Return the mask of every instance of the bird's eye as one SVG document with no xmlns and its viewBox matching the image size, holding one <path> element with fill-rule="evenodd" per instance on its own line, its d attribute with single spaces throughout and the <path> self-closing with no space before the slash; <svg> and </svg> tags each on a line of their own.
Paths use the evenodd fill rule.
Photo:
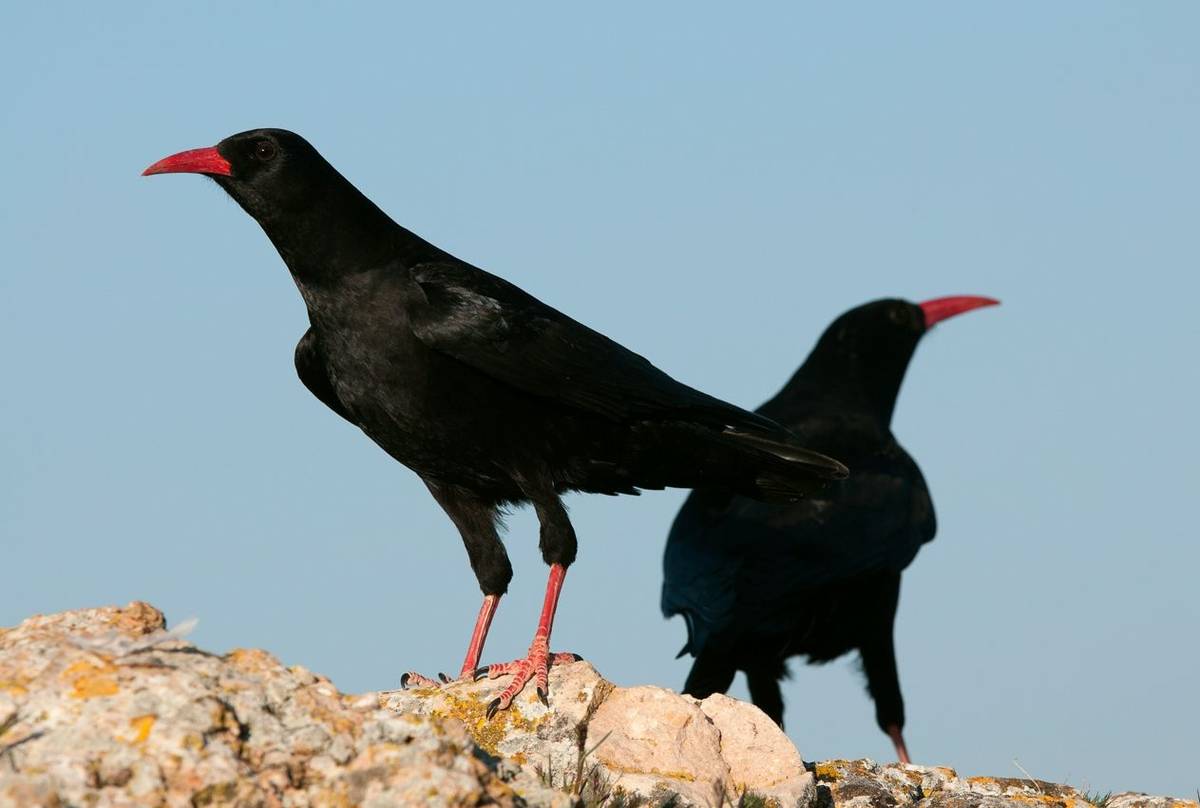
<svg viewBox="0 0 1200 808">
<path fill-rule="evenodd" d="M 904 325 L 907 321 L 907 317 L 908 313 L 906 309 L 898 306 L 890 307 L 888 314 L 891 321 L 898 325 Z"/>
<path fill-rule="evenodd" d="M 277 146 L 272 142 L 267 140 L 263 140 L 256 143 L 255 148 L 255 156 L 260 160 L 264 162 L 269 161 L 275 157 L 277 153 Z"/>
</svg>

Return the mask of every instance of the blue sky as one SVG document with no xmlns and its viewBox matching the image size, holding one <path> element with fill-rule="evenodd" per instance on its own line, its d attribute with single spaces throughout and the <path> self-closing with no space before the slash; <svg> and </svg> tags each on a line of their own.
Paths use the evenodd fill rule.
<svg viewBox="0 0 1200 808">
<path fill-rule="evenodd" d="M 836 314 L 873 297 L 987 293 L 1005 304 L 946 324 L 921 344 L 902 392 L 893 428 L 926 472 L 941 528 L 905 576 L 896 636 L 914 758 L 970 774 L 1031 775 L 1096 788 L 1191 794 L 1200 783 L 1195 505 L 1197 483 L 1197 189 L 1200 185 L 1200 8 L 1191 2 L 975 4 L 558 5 L 224 4 L 7 5 L 0 15 L 4 192 L 0 197 L 0 329 L 5 381 L 0 399 L 0 626 L 39 612 L 147 598 L 177 620 L 199 616 L 195 640 L 208 647 L 259 646 L 332 677 L 345 690 L 394 688 L 402 670 L 456 670 L 479 599 L 457 534 L 417 479 L 310 397 L 293 374 L 291 352 L 307 321 L 287 272 L 261 231 L 212 184 L 194 177 L 142 179 L 139 170 L 164 155 L 260 125 L 296 129 L 399 222 L 641 352 L 677 378 L 748 407 L 773 394 Z M 682 491 L 569 500 L 582 548 L 560 606 L 555 645 L 583 653 L 616 683 L 681 685 L 683 626 L 657 614 L 662 542 Z M 891 756 L 851 660 L 797 670 L 787 689 L 788 729 L 806 758 Z M 507 543 L 518 577 L 499 611 L 486 656 L 494 661 L 524 652 L 545 584 L 531 513 L 512 515 Z"/>
</svg>

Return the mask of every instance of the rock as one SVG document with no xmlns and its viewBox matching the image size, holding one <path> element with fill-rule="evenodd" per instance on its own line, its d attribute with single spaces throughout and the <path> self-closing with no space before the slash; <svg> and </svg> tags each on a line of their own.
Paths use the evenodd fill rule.
<svg viewBox="0 0 1200 808">
<path fill-rule="evenodd" d="M 0 632 L 0 807 L 67 806 L 352 806 L 520 804 L 514 793 L 480 758 L 461 724 L 430 719 L 417 721 L 379 709 L 375 700 L 342 696 L 327 680 L 298 667 L 288 669 L 266 652 L 241 650 L 222 656 L 205 653 L 166 631 L 162 614 L 145 603 L 133 603 L 123 609 L 103 608 L 32 618 L 14 629 Z"/>
<path fill-rule="evenodd" d="M 549 708 L 528 691 L 489 721 L 485 708 L 507 679 L 355 696 L 343 695 L 326 679 L 301 667 L 286 667 L 264 650 L 238 650 L 219 656 L 185 642 L 186 623 L 168 631 L 162 613 L 145 603 L 120 608 L 99 608 L 31 618 L 14 629 L 0 629 L 0 808 L 125 808 L 129 806 L 272 808 L 384 808 L 392 806 L 546 806 L 568 808 L 758 805 L 793 808 L 1017 808 L 1088 808 L 1087 798 L 1068 786 L 1023 779 L 961 777 L 948 768 L 874 764 L 870 761 L 826 761 L 806 768 L 794 746 L 764 714 L 750 705 L 719 695 L 701 701 L 657 687 L 616 687 L 583 662 L 551 669 Z M 1195 802 L 1127 793 L 1105 799 L 1106 808 L 1200 808 Z"/>
<path fill-rule="evenodd" d="M 774 723 L 757 708 L 721 695 L 700 701 L 659 687 L 618 688 L 602 678 L 586 661 L 552 667 L 549 681 L 551 706 L 545 707 L 531 690 L 519 696 L 510 709 L 487 720 L 486 707 L 507 680 L 455 683 L 439 688 L 381 693 L 381 705 L 401 714 L 461 719 L 475 742 L 487 752 L 530 768 L 559 789 L 592 794 L 619 794 L 660 804 L 675 798 L 674 805 L 722 805 L 722 801 L 736 804 L 738 795 L 749 791 L 780 807 L 811 806 L 816 796 L 815 784 L 794 746 Z"/>
<path fill-rule="evenodd" d="M 460 720 L 478 746 L 488 755 L 509 760 L 521 767 L 538 771 L 559 786 L 577 771 L 581 747 L 587 736 L 588 724 L 595 710 L 613 688 L 585 662 L 553 668 L 550 676 L 551 708 L 544 706 L 530 688 L 518 696 L 509 710 L 497 712 L 490 721 L 486 716 L 487 705 L 499 692 L 505 680 L 456 683 L 439 688 L 389 691 L 379 694 L 380 706 L 398 714 Z"/>
<path fill-rule="evenodd" d="M 1119 794 L 1109 796 L 1105 804 L 1105 808 L 1197 808 L 1198 802 L 1167 797 L 1155 796 L 1132 792 L 1124 792 Z"/>
<path fill-rule="evenodd" d="M 633 687 L 614 692 L 599 708 L 593 722 L 591 743 L 596 744 L 596 759 L 617 783 L 630 791 L 663 800 L 674 794 L 691 804 L 718 805 L 729 784 L 729 766 L 722 757 L 720 732 L 701 710 L 695 701 L 656 687 Z"/>
<path fill-rule="evenodd" d="M 779 727 L 760 710 L 723 694 L 714 694 L 699 703 L 700 708 L 720 732 L 722 754 L 730 767 L 730 781 L 735 792 L 750 792 L 762 795 L 773 795 L 784 805 L 812 805 L 816 799 L 816 783 L 806 770 L 799 752 Z"/>
<path fill-rule="evenodd" d="M 814 764 L 813 768 L 818 784 L 818 803 L 821 808 L 904 808 L 909 805 L 930 808 L 1089 808 L 1094 805 L 1086 796 L 1072 787 L 1034 779 L 982 777 L 962 778 L 951 768 L 895 764 L 881 766 L 869 760 L 833 760 Z M 1200 808 L 1197 802 L 1128 793 L 1104 798 L 1102 808 Z"/>
</svg>

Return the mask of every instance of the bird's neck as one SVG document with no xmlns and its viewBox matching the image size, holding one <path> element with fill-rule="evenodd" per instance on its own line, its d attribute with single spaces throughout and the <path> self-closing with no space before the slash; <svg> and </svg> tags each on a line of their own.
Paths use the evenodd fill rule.
<svg viewBox="0 0 1200 808">
<path fill-rule="evenodd" d="M 329 194 L 302 210 L 290 211 L 284 216 L 260 219 L 261 225 L 296 279 L 309 284 L 332 283 L 343 277 L 370 270 L 398 259 L 410 258 L 424 251 L 421 247 L 429 247 L 420 238 L 401 227 L 368 199 L 355 191 L 354 196 Z"/>
<path fill-rule="evenodd" d="M 415 264 L 447 257 L 444 252 L 399 225 L 354 186 L 331 169 L 328 175 L 318 178 L 301 199 L 286 207 L 261 207 L 252 199 L 237 199 L 256 219 L 283 259 L 311 310 L 319 298 L 337 296 L 345 285 L 358 285 L 360 276 L 388 271 L 404 271 Z"/>
<path fill-rule="evenodd" d="M 786 423 L 790 417 L 851 412 L 866 416 L 885 432 L 889 430 L 906 364 L 899 367 L 875 367 L 865 368 L 843 365 L 828 368 L 818 356 L 810 356 L 779 392 L 760 409 L 764 414 Z"/>
</svg>

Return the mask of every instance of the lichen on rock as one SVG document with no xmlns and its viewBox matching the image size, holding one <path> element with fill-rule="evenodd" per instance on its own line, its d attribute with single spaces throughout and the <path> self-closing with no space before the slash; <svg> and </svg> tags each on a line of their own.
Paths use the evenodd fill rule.
<svg viewBox="0 0 1200 808">
<path fill-rule="evenodd" d="M 263 651 L 236 651 L 223 656 L 206 653 L 167 633 L 162 614 L 145 603 L 134 603 L 122 609 L 105 608 L 34 617 L 0 637 L 0 807 L 65 806 L 267 806 L 517 805 L 515 793 L 472 753 L 475 746 L 461 724 L 431 719 L 415 723 L 377 707 L 376 699 L 342 696 L 328 680 L 300 668 L 287 668 Z"/>
<path fill-rule="evenodd" d="M 659 687 L 615 687 L 584 661 L 552 668 L 548 708 L 529 692 L 489 719 L 485 708 L 506 680 L 455 683 L 434 689 L 349 695 L 341 694 L 330 681 L 299 666 L 287 667 L 265 650 L 241 649 L 217 656 L 185 641 L 186 624 L 170 629 L 158 609 L 136 602 L 125 607 L 89 609 L 31 618 L 13 629 L 0 629 L 0 808 L 123 808 L 130 806 L 273 808 L 383 808 L 393 806 L 648 806 L 772 806 L 776 808 L 1021 808 L 1088 808 L 1087 797 L 1067 786 L 1016 778 L 960 777 L 952 769 L 832 760 L 806 766 L 787 737 L 757 708 L 719 694 L 700 701 Z M 1200 808 L 1195 802 L 1122 793 L 1106 799 L 1106 808 Z"/>
</svg>

